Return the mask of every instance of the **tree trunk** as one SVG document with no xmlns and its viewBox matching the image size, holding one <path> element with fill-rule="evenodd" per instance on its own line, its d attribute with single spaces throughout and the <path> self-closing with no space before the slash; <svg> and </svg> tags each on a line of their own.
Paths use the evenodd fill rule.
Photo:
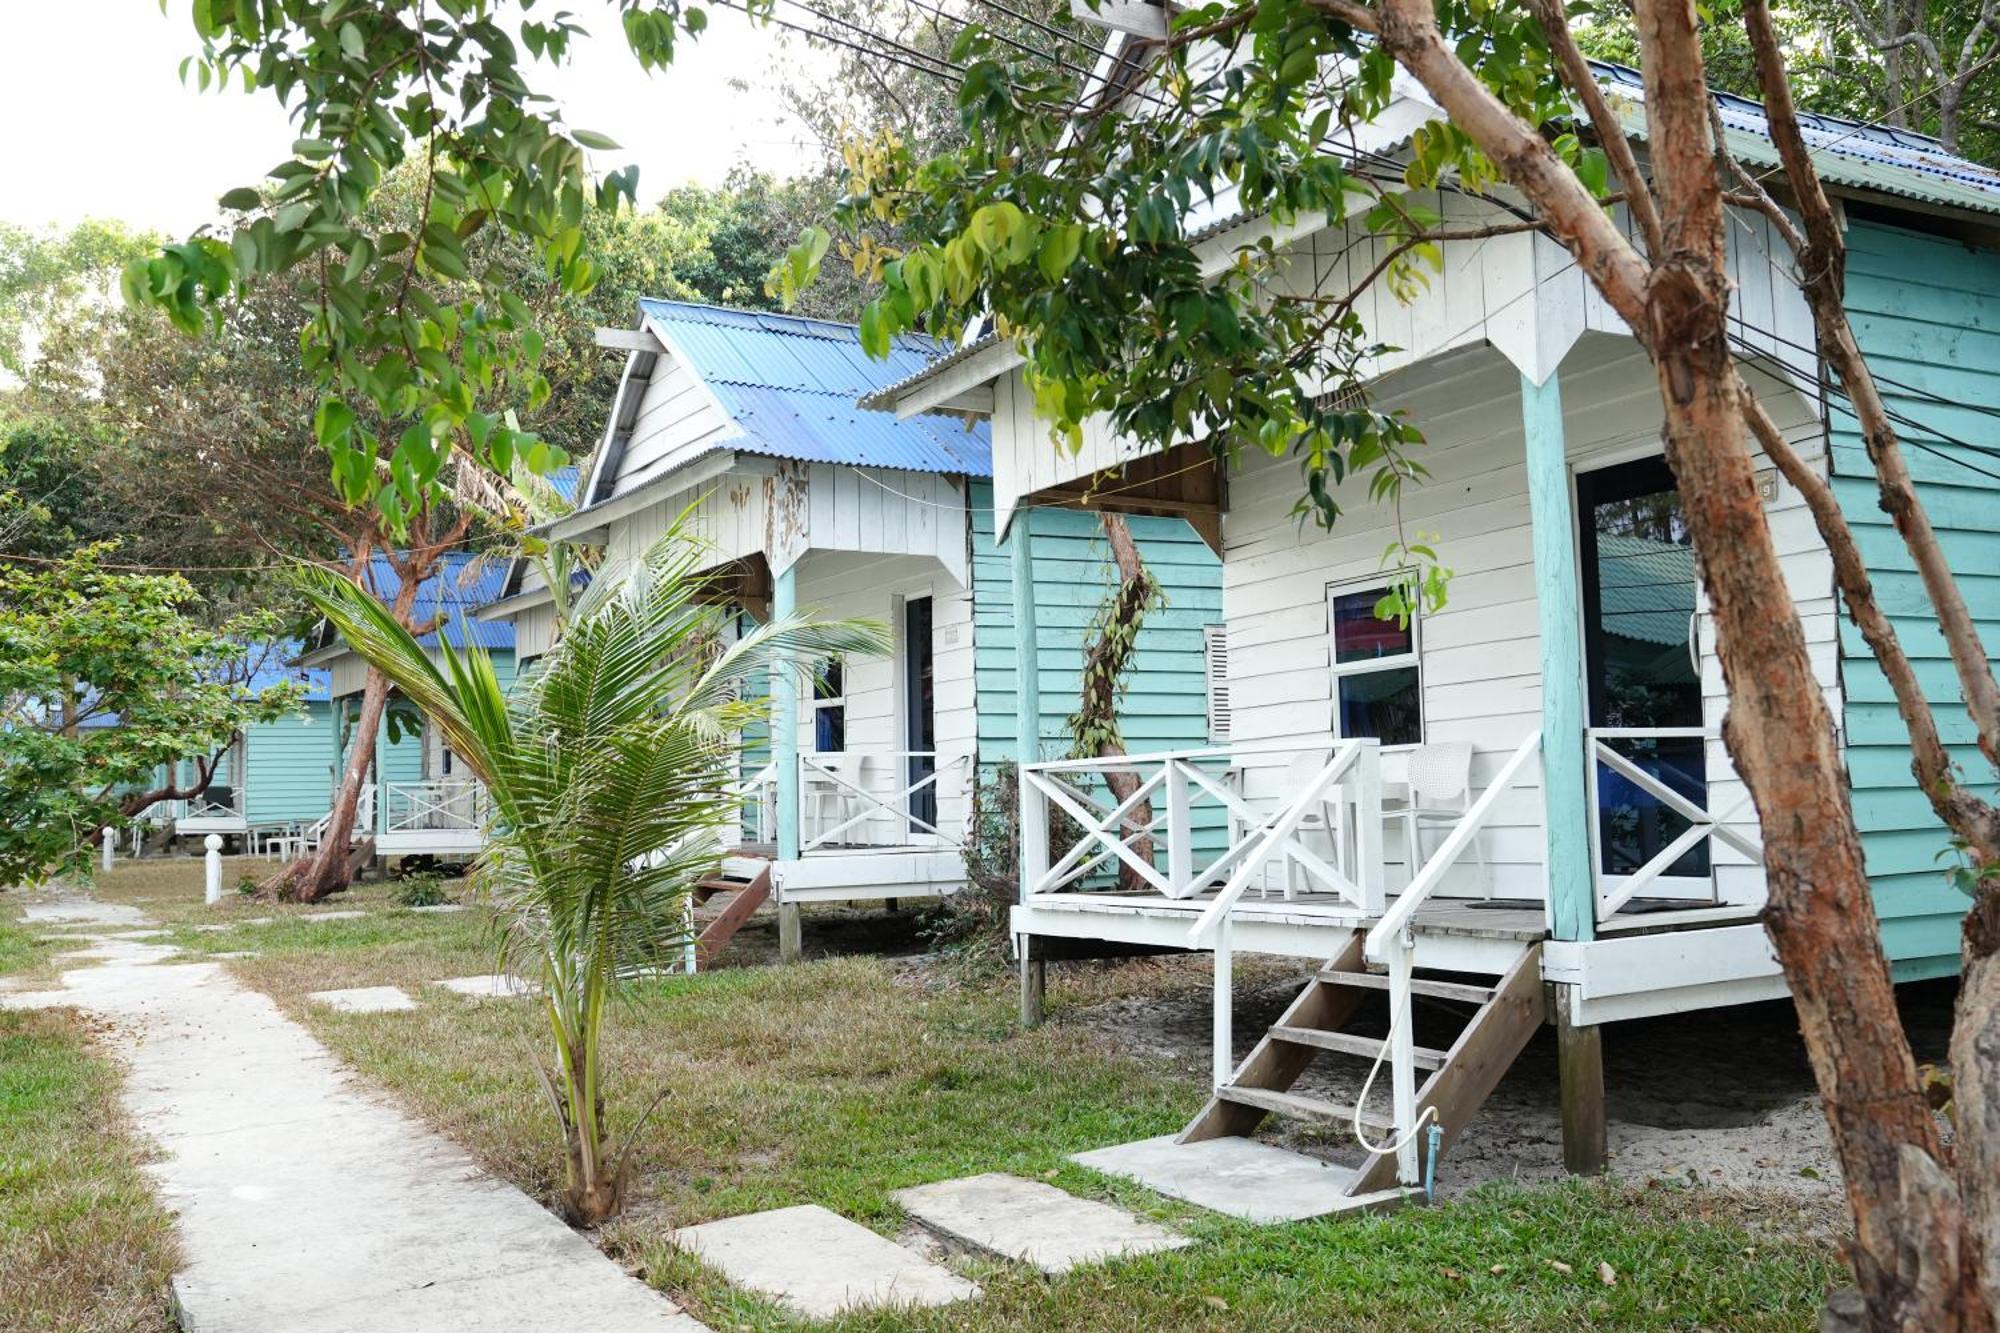
<svg viewBox="0 0 2000 1333">
<path fill-rule="evenodd" d="M 1115 727 L 1120 683 L 1141 621 L 1155 589 L 1124 515 L 1104 510 L 1099 517 L 1120 576 L 1102 641 L 1088 649 L 1078 719 L 1079 732 L 1096 722 L 1104 734 L 1095 747 L 1098 757 L 1123 756 L 1126 752 Z M 1104 776 L 1115 805 L 1124 803 L 1143 785 L 1135 772 L 1110 772 Z M 1142 831 L 1153 822 L 1152 802 L 1143 800 L 1126 817 L 1124 828 Z M 1150 864 L 1155 853 L 1152 835 L 1138 832 L 1130 844 L 1135 855 Z M 1120 861 L 1120 888 L 1141 891 L 1149 887 L 1136 870 Z"/>
<path fill-rule="evenodd" d="M 370 666 L 365 683 L 361 706 L 347 762 L 332 802 L 328 824 L 316 851 L 290 864 L 260 887 L 260 892 L 301 902 L 317 902 L 350 886 L 352 876 L 353 850 L 351 843 L 359 801 L 374 759 L 377 739 L 390 692 L 390 680 L 378 670 Z"/>
</svg>

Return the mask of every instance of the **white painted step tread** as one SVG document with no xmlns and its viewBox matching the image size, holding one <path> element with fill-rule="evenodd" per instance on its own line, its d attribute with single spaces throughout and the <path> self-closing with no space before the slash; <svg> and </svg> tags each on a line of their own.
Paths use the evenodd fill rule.
<svg viewBox="0 0 2000 1333">
<path fill-rule="evenodd" d="M 980 1295 L 977 1285 L 818 1205 L 804 1205 L 731 1218 L 680 1229 L 672 1234 L 673 1243 L 720 1271 L 731 1283 L 774 1298 L 796 1313 L 813 1318 L 831 1318 L 845 1311 L 875 1306 L 940 1306 Z"/>
<path fill-rule="evenodd" d="M 1048 1184 L 1001 1173 L 991 1173 L 900 1190 L 893 1198 L 924 1226 L 952 1241 L 1008 1259 L 1025 1262 L 1050 1275 L 1060 1274 L 1076 1266 L 1179 1248 L 1189 1243 L 1187 1238 L 1105 1203 L 1079 1198 Z"/>
</svg>

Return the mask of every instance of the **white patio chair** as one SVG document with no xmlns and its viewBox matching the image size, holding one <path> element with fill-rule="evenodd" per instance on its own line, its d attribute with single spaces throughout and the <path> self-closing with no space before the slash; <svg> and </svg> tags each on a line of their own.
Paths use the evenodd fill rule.
<svg viewBox="0 0 2000 1333">
<path fill-rule="evenodd" d="M 853 788 L 864 787 L 864 756 L 847 753 L 814 753 L 809 765 L 802 766 L 801 800 L 807 816 L 808 839 L 822 836 L 846 823 L 858 813 L 861 798 Z M 868 827 L 867 821 L 843 830 L 836 841 L 853 844 L 861 843 Z"/>
<path fill-rule="evenodd" d="M 1470 774 L 1473 746 L 1468 742 L 1445 742 L 1420 745 L 1408 752 L 1406 782 L 1410 797 L 1404 802 L 1384 802 L 1383 820 L 1402 825 L 1410 876 L 1415 877 L 1426 855 L 1422 836 L 1425 829 L 1450 829 L 1463 819 L 1471 804 Z M 1478 867 L 1483 896 L 1491 897 L 1491 877 L 1480 836 L 1472 838 L 1469 849 Z"/>
<path fill-rule="evenodd" d="M 1302 817 L 1293 836 L 1303 843 L 1310 837 L 1323 838 L 1328 845 L 1328 862 L 1345 876 L 1347 872 L 1344 783 L 1327 790 Z M 1277 824 L 1292 796 L 1307 789 L 1332 759 L 1329 750 L 1303 751 L 1291 760 L 1276 804 L 1263 822 L 1253 827 L 1238 820 L 1238 841 L 1266 833 Z M 1285 879 L 1283 893 L 1286 900 L 1295 899 L 1304 880 L 1305 871 L 1295 859 L 1284 855 Z M 1269 864 L 1259 874 L 1258 892 L 1261 898 L 1270 896 Z M 1239 793 L 1243 793 L 1244 768 L 1231 768 L 1227 778 Z"/>
</svg>

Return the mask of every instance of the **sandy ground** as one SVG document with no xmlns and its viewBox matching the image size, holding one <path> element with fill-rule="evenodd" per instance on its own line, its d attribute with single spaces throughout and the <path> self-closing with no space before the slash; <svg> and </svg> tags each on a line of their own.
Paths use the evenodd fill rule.
<svg viewBox="0 0 2000 1333">
<path fill-rule="evenodd" d="M 1845 1226 L 1840 1180 L 1814 1083 L 1789 1001 L 1608 1025 L 1603 1034 L 1611 1170 L 1633 1182 L 1666 1181 L 1722 1188 L 1752 1196 L 1782 1226 L 1795 1220 L 1817 1233 L 1835 1234 Z M 1543 1028 L 1439 1167 L 1439 1191 L 1450 1197 L 1489 1180 L 1540 1181 L 1563 1176 L 1554 1029 Z M 1150 970 L 1159 976 L 1149 991 L 1061 1012 L 1057 1021 L 1087 1024 L 1140 1058 L 1175 1062 L 1197 1078 L 1206 1077 L 1210 1020 L 1205 961 L 1190 958 L 1119 964 L 1074 964 L 1052 970 L 1054 994 L 1061 992 L 1060 970 Z M 1239 1059 L 1303 986 L 1309 970 L 1263 960 L 1239 977 L 1235 1023 Z M 1904 1014 L 1920 1061 L 1941 1060 L 1948 1037 L 1954 988 L 1948 982 L 1903 987 Z M 1351 1105 L 1370 1069 L 1366 1060 L 1323 1054 L 1296 1091 Z M 1289 1147 L 1340 1160 L 1353 1152 L 1334 1135 L 1294 1130 L 1270 1136 Z M 1417 1041 L 1447 1045 L 1459 1022 L 1450 1006 L 1419 1007 Z M 1370 1100 L 1386 1109 L 1380 1089 L 1384 1074 Z"/>
</svg>

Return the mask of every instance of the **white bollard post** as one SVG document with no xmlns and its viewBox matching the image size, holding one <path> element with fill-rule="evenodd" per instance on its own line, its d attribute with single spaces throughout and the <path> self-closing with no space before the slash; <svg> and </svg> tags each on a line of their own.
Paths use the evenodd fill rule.
<svg viewBox="0 0 2000 1333">
<path fill-rule="evenodd" d="M 107 825 L 101 832 L 101 844 L 102 848 L 101 867 L 104 871 L 111 871 L 114 866 L 115 849 L 117 832 L 113 827 Z"/>
<path fill-rule="evenodd" d="M 220 853 L 223 845 L 222 836 L 210 833 L 203 842 L 206 849 L 205 864 L 205 903 L 212 906 L 220 902 L 222 890 L 222 866 Z"/>
</svg>

